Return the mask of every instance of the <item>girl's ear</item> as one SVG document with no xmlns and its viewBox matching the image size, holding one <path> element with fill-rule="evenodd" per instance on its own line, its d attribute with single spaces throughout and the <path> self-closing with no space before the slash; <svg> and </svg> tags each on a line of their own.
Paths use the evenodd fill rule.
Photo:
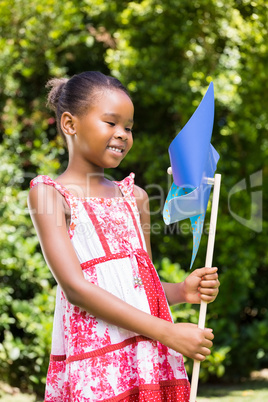
<svg viewBox="0 0 268 402">
<path fill-rule="evenodd" d="M 64 134 L 66 135 L 70 135 L 72 136 L 76 134 L 76 131 L 74 121 L 75 119 L 73 115 L 69 112 L 64 112 L 61 117 L 61 128 Z"/>
</svg>

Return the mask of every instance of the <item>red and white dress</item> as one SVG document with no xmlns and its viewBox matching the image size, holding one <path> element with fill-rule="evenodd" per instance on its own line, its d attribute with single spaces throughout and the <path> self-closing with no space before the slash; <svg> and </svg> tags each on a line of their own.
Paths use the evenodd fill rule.
<svg viewBox="0 0 268 402">
<path fill-rule="evenodd" d="M 188 402 L 190 389 L 182 355 L 153 340 L 110 324 L 69 303 L 58 285 L 53 329 L 51 357 L 48 371 L 45 398 L 45 402 L 138 402 Z M 39 176 L 32 180 L 31 187 L 39 183 L 43 183 L 55 187 L 65 198 L 71 210 L 71 221 L 69 229 L 69 235 L 86 280 L 110 292 L 131 305 L 143 311 L 166 320 L 172 321 L 170 312 L 162 286 L 156 271 L 147 253 L 136 202 L 133 192 L 134 184 L 134 173 L 120 182 L 116 182 L 122 193 L 122 197 L 108 198 L 98 198 L 94 197 L 80 198 L 75 197 L 64 187 L 47 176 Z"/>
</svg>

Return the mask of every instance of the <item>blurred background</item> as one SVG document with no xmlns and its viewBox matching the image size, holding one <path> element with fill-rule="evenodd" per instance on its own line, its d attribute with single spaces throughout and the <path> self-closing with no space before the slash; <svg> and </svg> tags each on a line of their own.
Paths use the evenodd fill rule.
<svg viewBox="0 0 268 402">
<path fill-rule="evenodd" d="M 146 189 L 151 199 L 152 221 L 152 247 L 155 264 L 162 279 L 169 281 L 181 281 L 189 272 L 192 249 L 192 235 L 189 221 L 166 227 L 163 222 L 161 210 L 171 183 L 166 171 L 169 165 L 168 145 L 192 115 L 212 80 L 215 88 L 215 116 L 212 143 L 220 155 L 217 172 L 223 175 L 213 265 L 219 267 L 221 287 L 218 299 L 208 307 L 208 325 L 214 329 L 215 339 L 212 353 L 201 366 L 201 382 L 221 382 L 246 378 L 254 371 L 268 367 L 268 315 L 267 212 L 264 206 L 267 200 L 268 108 L 268 43 L 267 30 L 268 3 L 262 0 L 150 0 L 136 1 L 114 0 L 77 0 L 60 2 L 56 0 L 0 0 L 0 225 L 0 378 L 11 385 L 42 395 L 48 364 L 55 295 L 55 281 L 44 262 L 27 209 L 26 201 L 30 180 L 38 174 L 47 174 L 54 178 L 66 168 L 68 158 L 63 142 L 57 135 L 54 116 L 46 107 L 46 82 L 52 77 L 68 77 L 86 70 L 96 70 L 118 77 L 129 90 L 135 106 L 134 145 L 129 155 L 116 171 L 106 172 L 115 179 L 121 179 L 132 171 L 136 173 L 136 183 Z M 174 320 L 197 323 L 199 306 L 183 305 L 172 309 Z M 205 229 L 194 267 L 204 266 L 207 234 Z M 191 376 L 192 362 L 186 359 L 187 370 Z M 208 210 L 205 227 L 209 222 Z"/>
</svg>

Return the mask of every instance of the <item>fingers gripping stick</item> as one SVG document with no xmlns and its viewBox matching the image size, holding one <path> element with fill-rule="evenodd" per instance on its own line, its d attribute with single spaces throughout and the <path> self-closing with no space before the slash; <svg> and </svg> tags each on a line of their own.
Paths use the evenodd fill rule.
<svg viewBox="0 0 268 402">
<path fill-rule="evenodd" d="M 215 240 L 216 228 L 218 209 L 221 178 L 221 174 L 216 174 L 214 179 L 208 178 L 208 180 L 212 185 L 212 180 L 214 181 L 214 189 L 213 193 L 211 214 L 210 221 L 210 225 L 206 257 L 205 267 L 211 268 L 212 266 L 213 253 Z M 190 402 L 195 402 L 196 400 L 198 384 L 199 375 L 200 367 L 200 361 L 195 360 L 194 363 L 192 377 L 191 385 Z M 198 328 L 205 329 L 205 324 L 207 307 L 207 303 L 201 299 Z"/>
</svg>

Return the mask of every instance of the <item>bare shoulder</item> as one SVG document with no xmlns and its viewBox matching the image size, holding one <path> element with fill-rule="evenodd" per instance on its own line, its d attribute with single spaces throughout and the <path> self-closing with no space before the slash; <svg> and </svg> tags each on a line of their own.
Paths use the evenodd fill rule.
<svg viewBox="0 0 268 402">
<path fill-rule="evenodd" d="M 136 199 L 137 205 L 140 212 L 143 210 L 144 210 L 144 205 L 148 203 L 149 202 L 149 198 L 147 192 L 143 189 L 140 187 L 136 185 L 134 185 L 134 195 Z"/>
<path fill-rule="evenodd" d="M 146 191 L 140 187 L 136 185 L 134 185 L 134 194 L 136 198 L 137 198 L 144 199 L 142 200 L 148 199 L 148 195 Z"/>
<path fill-rule="evenodd" d="M 53 187 L 43 183 L 39 183 L 30 189 L 28 196 L 28 205 L 31 214 L 34 213 L 39 213 L 51 210 L 51 207 L 56 205 L 60 208 L 64 209 L 63 198 L 59 192 Z"/>
</svg>

